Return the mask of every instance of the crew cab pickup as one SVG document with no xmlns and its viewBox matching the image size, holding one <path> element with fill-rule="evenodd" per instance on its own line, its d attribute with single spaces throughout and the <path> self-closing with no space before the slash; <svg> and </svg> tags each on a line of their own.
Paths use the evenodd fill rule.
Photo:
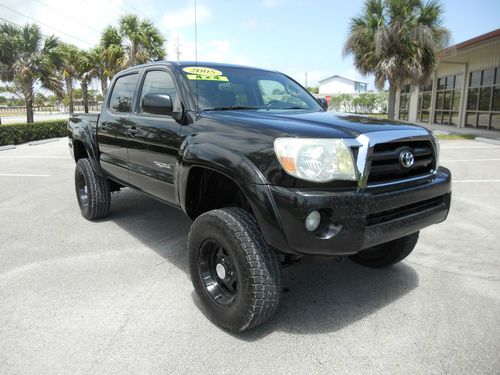
<svg viewBox="0 0 500 375">
<path fill-rule="evenodd" d="M 380 268 L 395 264 L 410 254 L 417 242 L 419 231 L 427 226 L 444 221 L 449 211 L 451 194 L 451 176 L 449 170 L 439 165 L 439 145 L 437 139 L 425 128 L 410 124 L 347 114 L 334 114 L 295 81 L 279 72 L 225 64 L 183 62 L 157 62 L 126 69 L 114 77 L 99 115 L 72 115 L 68 124 L 70 148 L 76 162 L 75 181 L 77 199 L 83 216 L 91 221 L 112 214 L 111 193 L 126 187 L 133 188 L 180 209 L 193 220 L 187 242 L 187 255 L 193 285 L 210 318 L 228 331 L 241 331 L 254 327 L 270 318 L 277 308 L 281 292 L 280 269 L 282 265 L 305 256 L 347 257 L 361 265 Z"/>
</svg>

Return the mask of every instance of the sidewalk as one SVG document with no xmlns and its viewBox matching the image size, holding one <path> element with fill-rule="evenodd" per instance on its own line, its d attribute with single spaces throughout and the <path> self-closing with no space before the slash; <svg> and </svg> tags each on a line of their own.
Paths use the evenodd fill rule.
<svg viewBox="0 0 500 375">
<path fill-rule="evenodd" d="M 470 135 L 476 137 L 496 140 L 500 142 L 500 131 L 494 130 L 488 130 L 473 128 L 458 128 L 454 126 L 444 125 L 430 124 L 418 123 L 418 125 L 422 126 L 432 131 L 444 132 L 446 133 L 464 135 Z"/>
</svg>

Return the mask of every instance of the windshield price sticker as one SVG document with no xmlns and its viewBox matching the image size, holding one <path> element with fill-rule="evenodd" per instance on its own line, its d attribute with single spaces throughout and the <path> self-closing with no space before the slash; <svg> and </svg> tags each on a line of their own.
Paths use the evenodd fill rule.
<svg viewBox="0 0 500 375">
<path fill-rule="evenodd" d="M 197 75 L 210 76 L 222 76 L 222 72 L 218 70 L 206 67 L 186 67 L 182 69 L 184 72 L 193 74 Z"/>
<path fill-rule="evenodd" d="M 214 76 L 210 75 L 194 74 L 188 74 L 186 77 L 190 80 L 197 80 L 214 81 L 218 81 L 229 82 L 229 81 L 228 77 L 220 75 Z"/>
</svg>

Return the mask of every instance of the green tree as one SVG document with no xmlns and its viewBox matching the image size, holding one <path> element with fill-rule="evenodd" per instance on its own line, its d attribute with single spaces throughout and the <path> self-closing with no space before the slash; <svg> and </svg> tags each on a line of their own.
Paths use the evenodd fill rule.
<svg viewBox="0 0 500 375">
<path fill-rule="evenodd" d="M 77 76 L 77 67 L 80 51 L 77 47 L 71 44 L 61 44 L 61 50 L 63 54 L 63 60 L 64 58 L 63 66 L 61 70 L 61 74 L 65 84 L 66 96 L 67 94 L 69 108 L 69 112 L 72 113 L 74 112 L 74 93 L 73 83 Z"/>
<path fill-rule="evenodd" d="M 315 86 L 317 87 L 307 87 L 307 89 L 310 93 L 315 94 L 319 94 L 319 86 Z"/>
<path fill-rule="evenodd" d="M 145 19 L 141 20 L 135 15 L 126 15 L 121 17 L 119 24 L 119 33 L 121 37 L 121 42 L 126 54 L 127 62 L 127 66 L 131 66 L 157 60 L 163 59 L 166 53 L 163 47 L 165 40 L 160 31 L 150 21 Z"/>
<path fill-rule="evenodd" d="M 6 23 L 0 25 L 0 80 L 7 82 L 12 82 L 15 90 L 23 96 L 26 102 L 27 122 L 30 123 L 34 121 L 33 111 L 34 89 L 35 84 L 40 84 L 43 88 L 62 96 L 61 80 L 58 72 L 63 60 L 59 40 L 53 36 L 44 38 L 38 26 L 27 24 L 22 28 L 18 28 Z"/>
<path fill-rule="evenodd" d="M 88 106 L 89 100 L 89 96 L 88 87 L 91 79 L 98 76 L 98 71 L 95 63 L 93 59 L 95 55 L 90 52 L 86 51 L 80 51 L 77 67 L 77 74 L 80 81 L 82 93 L 82 99 L 84 107 L 84 112 L 88 113 L 89 109 Z"/>
<path fill-rule="evenodd" d="M 118 69 L 113 69 L 112 71 L 108 67 L 108 63 L 106 57 L 106 51 L 102 45 L 100 45 L 89 51 L 91 55 L 95 65 L 94 67 L 96 72 L 96 77 L 100 82 L 102 93 L 106 94 L 107 90 L 108 80 L 115 74 Z"/>
<path fill-rule="evenodd" d="M 162 59 L 166 56 L 166 52 L 163 46 L 166 41 L 159 30 L 149 21 L 145 19 L 141 20 L 135 15 L 125 15 L 120 19 L 118 27 L 109 26 L 105 28 L 101 37 L 100 44 L 90 52 L 93 57 L 96 70 L 95 75 L 100 80 L 102 93 L 106 95 L 108 82 L 117 72 L 127 67 Z"/>
<path fill-rule="evenodd" d="M 389 83 L 388 118 L 393 120 L 397 88 L 409 83 L 416 84 L 426 82 L 436 65 L 439 51 L 448 44 L 449 32 L 442 25 L 442 8 L 438 0 L 429 0 L 425 2 L 418 0 L 366 0 L 362 15 L 351 20 L 350 31 L 344 47 L 344 54 L 353 54 L 355 67 L 363 74 L 374 74 L 376 87 L 383 90 L 385 83 Z"/>
<path fill-rule="evenodd" d="M 39 108 L 45 106 L 47 99 L 41 92 L 37 92 L 35 95 L 34 100 L 34 104 Z"/>
</svg>

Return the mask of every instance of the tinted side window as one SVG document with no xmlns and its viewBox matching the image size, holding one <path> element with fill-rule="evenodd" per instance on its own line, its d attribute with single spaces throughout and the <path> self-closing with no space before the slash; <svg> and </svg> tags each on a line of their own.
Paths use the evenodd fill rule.
<svg viewBox="0 0 500 375">
<path fill-rule="evenodd" d="M 131 112 L 133 97 L 136 86 L 138 79 L 138 74 L 131 74 L 118 78 L 114 85 L 110 100 L 110 109 L 115 112 L 125 112 L 123 113 Z"/>
<path fill-rule="evenodd" d="M 177 93 L 175 85 L 173 79 L 171 75 L 165 71 L 150 71 L 146 73 L 142 89 L 140 101 L 141 105 L 140 112 L 144 112 L 142 106 L 143 99 L 146 94 L 154 93 L 163 94 L 168 94 L 171 98 L 175 111 L 177 100 Z"/>
</svg>

